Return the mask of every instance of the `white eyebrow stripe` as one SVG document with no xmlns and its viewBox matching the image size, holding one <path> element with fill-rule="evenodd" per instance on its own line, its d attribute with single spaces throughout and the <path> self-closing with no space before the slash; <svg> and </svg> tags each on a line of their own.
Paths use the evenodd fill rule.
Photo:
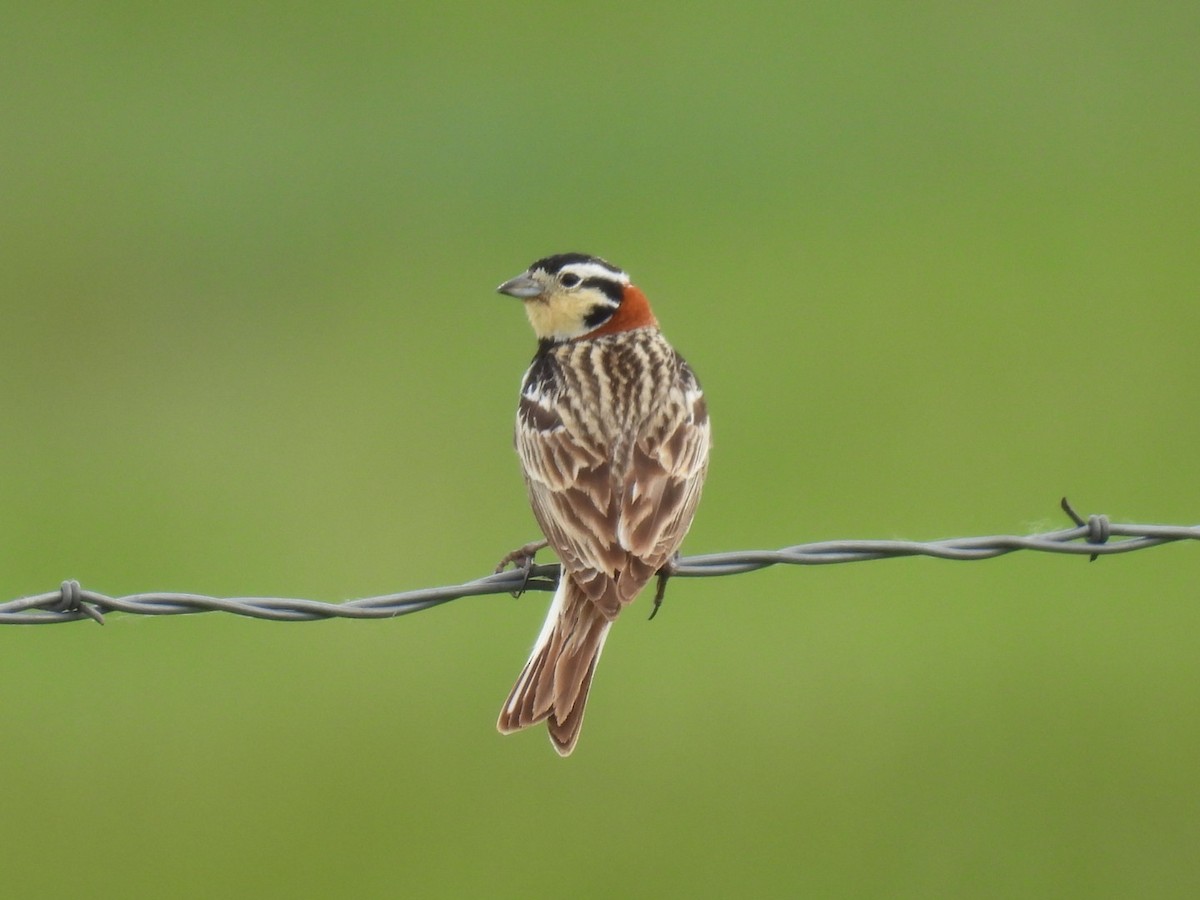
<svg viewBox="0 0 1200 900">
<path fill-rule="evenodd" d="M 573 263 L 563 266 L 559 273 L 568 272 L 576 275 L 582 280 L 593 277 L 616 281 L 621 284 L 626 285 L 630 283 L 629 277 L 625 272 L 613 269 L 599 263 L 591 262 Z"/>
</svg>

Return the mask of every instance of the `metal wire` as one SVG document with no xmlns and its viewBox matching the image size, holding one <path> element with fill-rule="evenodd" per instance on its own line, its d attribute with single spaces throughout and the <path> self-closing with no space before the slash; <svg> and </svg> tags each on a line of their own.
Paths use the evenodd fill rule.
<svg viewBox="0 0 1200 900">
<path fill-rule="evenodd" d="M 507 593 L 516 595 L 525 590 L 553 591 L 559 576 L 559 565 L 549 564 L 502 572 L 457 585 L 444 586 L 335 603 L 301 599 L 260 597 L 218 598 L 186 593 L 145 593 L 116 598 L 82 588 L 77 581 L 66 580 L 57 590 L 0 604 L 0 624 L 44 624 L 90 619 L 103 625 L 106 612 L 146 615 L 175 615 L 214 611 L 277 621 L 304 621 L 332 618 L 378 619 L 410 614 L 464 597 Z M 1064 498 L 1061 506 L 1077 525 L 1073 528 L 1025 536 L 1005 535 L 945 539 L 925 542 L 890 540 L 843 540 L 803 544 L 772 551 L 739 551 L 678 558 L 671 577 L 704 577 L 739 574 L 777 565 L 821 565 L 901 557 L 922 556 L 953 560 L 985 560 L 1021 550 L 1097 556 L 1124 553 L 1182 540 L 1200 540 L 1200 526 L 1117 524 L 1100 515 L 1081 518 Z"/>
</svg>

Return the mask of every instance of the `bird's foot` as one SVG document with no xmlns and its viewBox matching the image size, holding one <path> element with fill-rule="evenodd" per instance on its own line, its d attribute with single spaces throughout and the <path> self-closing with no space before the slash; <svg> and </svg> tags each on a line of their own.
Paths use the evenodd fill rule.
<svg viewBox="0 0 1200 900">
<path fill-rule="evenodd" d="M 653 607 L 648 620 L 652 620 L 656 616 L 663 601 L 668 580 L 677 572 L 677 561 L 680 553 L 676 552 L 657 572 L 657 586 L 653 602 Z"/>
<path fill-rule="evenodd" d="M 548 541 L 544 539 L 528 543 L 508 553 L 503 557 L 494 570 L 496 574 L 503 572 L 510 564 L 524 573 L 524 578 L 519 588 L 511 592 L 514 598 L 520 597 L 527 587 L 534 565 L 536 553 L 548 546 Z"/>
</svg>

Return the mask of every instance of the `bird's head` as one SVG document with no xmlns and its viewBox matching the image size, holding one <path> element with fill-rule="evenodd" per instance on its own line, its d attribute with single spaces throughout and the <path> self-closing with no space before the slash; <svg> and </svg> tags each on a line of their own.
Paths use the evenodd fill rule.
<svg viewBox="0 0 1200 900">
<path fill-rule="evenodd" d="M 597 336 L 657 324 L 644 295 L 630 280 L 626 273 L 601 258 L 580 253 L 566 253 L 539 259 L 524 272 L 500 285 L 497 291 L 522 300 L 538 340 L 558 343 L 588 336 Z"/>
</svg>

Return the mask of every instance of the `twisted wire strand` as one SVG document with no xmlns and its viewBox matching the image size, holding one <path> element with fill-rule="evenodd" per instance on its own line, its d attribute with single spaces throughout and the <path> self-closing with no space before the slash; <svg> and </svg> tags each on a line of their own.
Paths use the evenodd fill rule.
<svg viewBox="0 0 1200 900">
<path fill-rule="evenodd" d="M 77 581 L 65 580 L 57 590 L 0 604 L 0 624 L 45 624 L 90 619 L 103 625 L 105 612 L 145 615 L 176 615 L 215 611 L 274 621 L 307 621 L 332 618 L 379 619 L 411 614 L 463 597 L 555 590 L 561 568 L 556 564 L 545 564 L 493 574 L 457 585 L 443 586 L 334 603 L 294 598 L 255 597 L 219 598 L 187 593 L 145 593 L 116 598 L 82 588 Z M 1125 553 L 1173 542 L 1200 539 L 1200 526 L 1111 523 L 1106 516 L 1079 517 L 1064 498 L 1062 508 L 1077 524 L 1072 528 L 1025 536 L 1011 535 L 953 538 L 923 542 L 898 540 L 840 540 L 802 544 L 775 550 L 736 551 L 678 558 L 671 577 L 707 577 L 740 574 L 776 565 L 821 565 L 916 556 L 965 561 L 987 559 L 1022 550 L 1090 556 L 1093 561 L 1099 556 Z"/>
</svg>

